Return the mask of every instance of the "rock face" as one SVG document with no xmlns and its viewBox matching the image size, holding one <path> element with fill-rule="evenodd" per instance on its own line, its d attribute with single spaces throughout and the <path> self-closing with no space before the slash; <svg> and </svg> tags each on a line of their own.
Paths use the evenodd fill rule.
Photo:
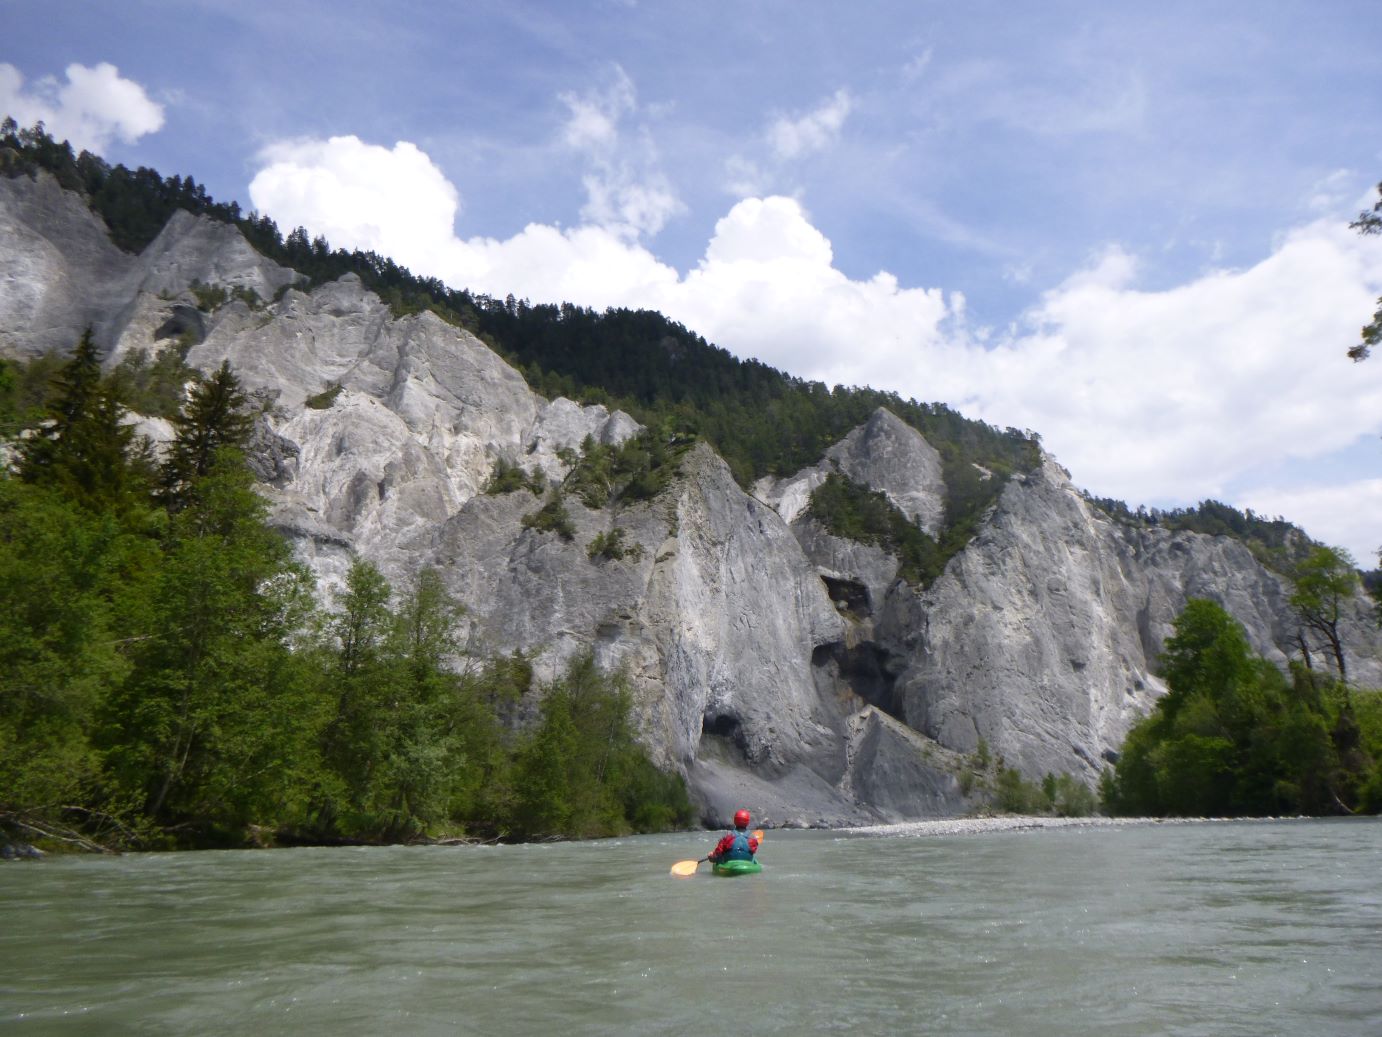
<svg viewBox="0 0 1382 1037">
<path fill-rule="evenodd" d="M 887 496 L 894 505 L 929 534 L 936 535 L 941 525 L 944 511 L 945 491 L 940 454 L 914 429 L 887 410 L 879 408 L 866 423 L 827 450 L 821 462 L 787 479 L 763 478 L 754 488 L 755 495 L 769 503 L 790 523 L 807 507 L 811 493 L 834 471 Z"/>
<path fill-rule="evenodd" d="M 1243 624 L 1255 651 L 1282 664 L 1296 629 L 1287 601 L 1291 589 L 1282 577 L 1260 566 L 1242 543 L 1231 538 L 1122 528 L 1091 508 L 1072 487 L 1066 474 L 1049 458 L 1040 470 L 1010 483 L 985 530 L 926 593 L 899 612 L 890 630 L 911 664 L 898 680 L 903 714 L 909 723 L 960 752 L 982 739 L 1028 774 L 1067 771 L 1077 759 L 1088 778 L 1115 754 L 1130 724 L 1147 711 L 1165 687 L 1151 671 L 1176 618 L 1190 597 L 1215 599 Z M 1345 623 L 1354 652 L 1354 677 L 1366 684 L 1380 679 L 1378 638 L 1363 600 L 1358 599 Z"/>
<path fill-rule="evenodd" d="M 200 323 L 190 289 L 194 282 L 254 292 L 261 299 L 270 300 L 281 288 L 298 280 L 298 275 L 262 257 L 235 228 L 178 211 L 153 243 L 138 257 L 123 252 L 111 243 L 104 224 L 76 194 L 64 190 L 50 175 L 0 179 L 0 343 L 0 349 L 8 356 L 31 358 L 53 350 L 69 350 L 87 327 L 92 327 L 97 344 L 113 357 L 133 348 L 153 349 L 160 337 L 170 337 Z"/>
<path fill-rule="evenodd" d="M 8 356 L 31 358 L 54 349 L 70 349 L 88 324 L 104 328 L 132 299 L 137 278 L 135 261 L 111 244 L 103 223 L 76 194 L 63 190 L 53 178 L 41 174 L 37 180 L 0 178 L 0 288 L 0 345 Z M 100 341 L 108 347 L 113 338 L 107 332 Z"/>
<path fill-rule="evenodd" d="M 490 495 L 483 490 L 499 461 L 559 483 L 585 439 L 617 445 L 639 430 L 627 414 L 536 396 L 516 371 L 472 336 L 428 314 L 398 319 L 352 275 L 306 293 L 294 274 L 258 256 L 234 229 L 180 212 L 141 256 L 122 254 L 79 200 L 44 176 L 0 181 L 0 353 L 23 357 L 71 347 L 88 324 L 112 361 L 130 350 L 190 341 L 189 362 L 207 371 L 226 359 L 262 406 L 251 457 L 276 521 L 329 592 L 357 554 L 376 562 L 397 588 L 431 565 L 466 608 L 467 642 L 473 654 L 530 652 L 539 678 L 551 678 L 583 650 L 630 675 L 641 736 L 657 760 L 686 774 L 708 821 L 719 821 L 745 803 L 763 823 L 827 825 L 944 816 L 968 809 L 967 757 L 983 744 L 1031 778 L 1067 771 L 1093 782 L 1128 730 L 1165 689 L 1153 672 L 1157 655 L 1187 597 L 1216 599 L 1244 624 L 1255 649 L 1280 662 L 1295 633 L 1284 583 L 1233 539 L 1124 528 L 1090 507 L 1053 460 L 1009 483 L 975 539 L 924 592 L 897 579 L 898 561 L 879 549 L 834 537 L 805 513 L 810 491 L 835 470 L 882 493 L 928 532 L 940 528 L 946 492 L 938 453 L 916 431 L 883 409 L 799 474 L 741 490 L 720 458 L 703 444 L 690 451 L 673 483 L 654 500 L 594 511 L 567 495 L 573 537 L 527 528 L 522 520 L 542 503 L 529 489 Z M 1382 684 L 1378 636 L 1360 601 L 1344 627 L 1356 678 Z M 590 542 L 617 529 L 631 549 L 621 558 L 591 557 Z M 226 289 L 230 300 L 211 308 L 192 283 Z"/>
</svg>

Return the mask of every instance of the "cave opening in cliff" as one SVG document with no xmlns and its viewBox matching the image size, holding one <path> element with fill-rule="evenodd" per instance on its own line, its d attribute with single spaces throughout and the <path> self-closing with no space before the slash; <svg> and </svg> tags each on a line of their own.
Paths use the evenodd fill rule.
<svg viewBox="0 0 1382 1037">
<path fill-rule="evenodd" d="M 718 747 L 721 751 L 718 755 L 737 758 L 742 761 L 746 751 L 747 742 L 739 718 L 730 714 L 717 714 L 703 716 L 701 739 L 701 756 L 715 756 L 714 748 Z"/>
<path fill-rule="evenodd" d="M 897 664 L 892 652 L 873 642 L 866 642 L 850 647 L 840 641 L 817 646 L 813 652 L 812 662 L 817 671 L 830 674 L 836 682 L 868 704 L 893 717 L 902 720 L 901 703 L 896 694 Z"/>
<path fill-rule="evenodd" d="M 205 326 L 201 313 L 190 305 L 177 305 L 172 308 L 169 316 L 155 332 L 154 336 L 156 343 L 171 338 L 184 339 L 189 346 L 202 343 L 206 336 Z"/>
<path fill-rule="evenodd" d="M 871 595 L 866 585 L 856 581 L 822 575 L 821 579 L 830 598 L 840 610 L 857 619 L 864 619 L 872 615 Z"/>
</svg>

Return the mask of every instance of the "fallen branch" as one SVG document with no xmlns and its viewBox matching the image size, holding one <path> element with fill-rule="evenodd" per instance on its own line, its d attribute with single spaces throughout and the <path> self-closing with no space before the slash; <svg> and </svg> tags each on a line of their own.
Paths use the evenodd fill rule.
<svg viewBox="0 0 1382 1037">
<path fill-rule="evenodd" d="M 141 842 L 141 835 L 116 817 L 101 811 L 77 805 L 67 804 L 60 807 L 63 812 L 82 815 L 95 823 L 99 834 L 104 835 L 105 830 L 112 830 L 118 833 L 127 847 L 137 847 Z"/>
<path fill-rule="evenodd" d="M 70 829 L 49 823 L 41 824 L 33 819 L 22 817 L 13 813 L 0 814 L 0 822 L 35 836 L 78 847 L 88 852 L 113 855 L 119 851 L 93 841 Z"/>
</svg>

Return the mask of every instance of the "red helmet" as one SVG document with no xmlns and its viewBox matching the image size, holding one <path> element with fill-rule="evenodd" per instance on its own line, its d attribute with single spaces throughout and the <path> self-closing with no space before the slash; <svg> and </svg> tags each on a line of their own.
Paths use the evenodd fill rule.
<svg viewBox="0 0 1382 1037">
<path fill-rule="evenodd" d="M 751 819 L 750 813 L 746 810 L 741 809 L 736 812 L 733 819 L 736 829 L 746 829 L 750 823 Z"/>
</svg>

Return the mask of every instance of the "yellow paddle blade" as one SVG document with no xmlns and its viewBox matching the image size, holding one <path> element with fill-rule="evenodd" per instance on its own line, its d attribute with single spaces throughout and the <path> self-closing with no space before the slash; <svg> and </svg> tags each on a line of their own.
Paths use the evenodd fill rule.
<svg viewBox="0 0 1382 1037">
<path fill-rule="evenodd" d="M 752 832 L 752 836 L 761 843 L 764 838 L 764 830 L 759 829 Z"/>
<path fill-rule="evenodd" d="M 671 874 L 680 877 L 688 877 L 694 875 L 698 869 L 699 860 L 684 860 L 676 863 L 671 867 Z"/>
</svg>

